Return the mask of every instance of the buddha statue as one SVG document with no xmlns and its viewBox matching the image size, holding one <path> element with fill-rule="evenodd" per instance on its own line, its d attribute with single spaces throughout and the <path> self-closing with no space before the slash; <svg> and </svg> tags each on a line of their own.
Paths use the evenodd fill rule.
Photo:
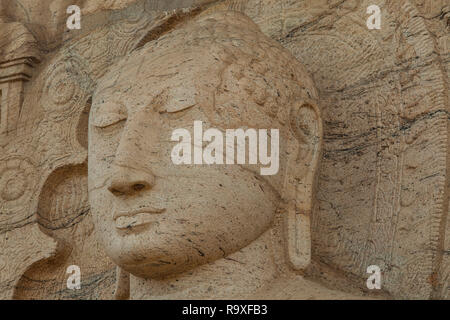
<svg viewBox="0 0 450 320">
<path fill-rule="evenodd" d="M 293 298 L 347 298 L 351 296 L 325 287 L 301 276 L 311 263 L 310 216 L 314 204 L 316 178 L 322 143 L 322 121 L 318 94 L 313 82 L 300 62 L 278 43 L 264 35 L 250 19 L 241 13 L 219 11 L 201 15 L 177 27 L 155 40 L 143 44 L 114 64 L 99 82 L 94 94 L 89 118 L 88 169 L 89 198 L 97 237 L 108 255 L 119 268 L 117 298 L 144 299 Z M 215 128 L 225 135 L 227 129 L 279 129 L 279 170 L 274 175 L 260 175 L 260 164 L 175 164 L 170 157 L 176 142 L 171 139 L 173 131 L 183 127 L 192 132 L 194 121 L 202 121 L 204 127 Z"/>
</svg>

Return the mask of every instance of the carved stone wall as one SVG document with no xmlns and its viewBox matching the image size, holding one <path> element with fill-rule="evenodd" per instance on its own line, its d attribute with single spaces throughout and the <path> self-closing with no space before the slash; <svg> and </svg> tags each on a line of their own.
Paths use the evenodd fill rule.
<svg viewBox="0 0 450 320">
<path fill-rule="evenodd" d="M 87 122 L 92 95 L 98 79 L 105 74 L 112 63 L 142 44 L 160 36 L 168 26 L 179 23 L 207 10 L 231 9 L 243 12 L 255 21 L 265 34 L 278 41 L 305 65 L 319 91 L 324 121 L 324 149 L 319 172 L 318 201 L 312 216 L 312 249 L 314 264 L 323 266 L 349 279 L 357 286 L 364 286 L 368 265 L 379 265 L 383 273 L 383 288 L 394 298 L 449 299 L 450 287 L 448 170 L 449 148 L 450 5 L 444 0 L 382 0 L 310 1 L 304 0 L 162 1 L 138 0 L 98 1 L 68 1 L 82 7 L 82 30 L 65 30 L 67 1 L 13 1 L 0 5 L 0 56 L 0 298 L 102 299 L 113 298 L 116 268 L 95 241 L 87 199 Z M 84 288 L 75 292 L 66 289 L 66 269 L 70 264 L 83 267 Z M 366 8 L 373 3 L 382 8 L 382 30 L 368 30 Z M 319 269 L 310 268 L 310 275 L 321 280 Z M 339 285 L 331 278 L 321 278 L 330 286 Z M 22 35 L 20 44 L 10 40 L 18 34 Z M 4 116 L 6 108 L 14 111 Z"/>
</svg>

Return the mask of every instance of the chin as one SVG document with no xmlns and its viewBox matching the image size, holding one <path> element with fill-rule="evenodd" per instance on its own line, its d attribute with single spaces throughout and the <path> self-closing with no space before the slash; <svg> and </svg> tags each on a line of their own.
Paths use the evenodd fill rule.
<svg viewBox="0 0 450 320">
<path fill-rule="evenodd" d="M 204 263 L 198 262 L 189 264 L 183 263 L 177 263 L 172 261 L 169 263 L 168 259 L 164 260 L 165 257 L 148 257 L 145 262 L 140 261 L 135 261 L 130 263 L 130 261 L 113 261 L 123 269 L 133 275 L 140 278 L 150 279 L 154 279 L 163 278 L 179 274 L 188 271 L 197 267 Z"/>
<path fill-rule="evenodd" d="M 189 267 L 183 266 L 179 268 L 158 268 L 153 267 L 133 266 L 125 266 L 121 268 L 137 277 L 147 279 L 160 279 L 172 276 L 184 272 L 196 266 Z"/>
<path fill-rule="evenodd" d="M 124 270 L 137 277 L 149 279 L 157 279 L 184 273 L 203 265 L 213 262 L 223 257 L 222 252 L 218 248 L 217 252 L 208 252 L 205 248 L 201 248 L 203 256 L 198 255 L 198 251 L 191 246 L 179 247 L 179 243 L 175 242 L 169 242 L 170 239 L 159 238 L 157 242 L 151 241 L 148 234 L 141 234 L 133 237 L 122 238 L 118 243 L 116 247 L 110 246 L 107 249 L 107 253 L 117 265 Z"/>
</svg>

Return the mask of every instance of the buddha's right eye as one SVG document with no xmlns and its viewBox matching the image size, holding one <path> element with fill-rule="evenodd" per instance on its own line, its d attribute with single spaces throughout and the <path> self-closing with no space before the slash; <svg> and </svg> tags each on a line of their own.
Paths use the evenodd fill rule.
<svg viewBox="0 0 450 320">
<path fill-rule="evenodd" d="M 106 128 L 114 125 L 118 123 L 126 120 L 127 118 L 126 110 L 118 105 L 105 104 L 101 106 L 94 112 L 92 121 L 92 125 L 98 128 Z"/>
<path fill-rule="evenodd" d="M 101 128 L 106 128 L 118 123 L 127 119 L 127 116 L 125 115 L 113 113 L 106 113 L 108 114 L 97 115 L 93 121 L 93 125 L 96 127 Z"/>
</svg>

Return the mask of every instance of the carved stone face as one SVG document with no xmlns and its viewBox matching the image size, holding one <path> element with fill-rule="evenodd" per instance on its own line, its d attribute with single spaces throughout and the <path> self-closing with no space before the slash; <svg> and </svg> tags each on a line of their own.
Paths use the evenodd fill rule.
<svg viewBox="0 0 450 320">
<path fill-rule="evenodd" d="M 285 105 L 291 90 L 287 83 L 292 80 L 299 87 L 297 78 L 285 62 L 278 63 L 276 73 L 287 73 L 278 78 L 268 71 L 275 67 L 262 60 L 257 64 L 251 55 L 257 56 L 248 42 L 240 41 L 228 31 L 221 33 L 232 39 L 229 45 L 234 48 L 224 50 L 221 40 L 219 46 L 200 44 L 204 38 L 201 33 L 213 26 L 216 32 L 229 26 L 230 22 L 224 24 L 203 20 L 194 25 L 199 38 L 188 38 L 196 32 L 185 28 L 181 36 L 175 32 L 151 47 L 144 47 L 116 64 L 102 80 L 94 95 L 89 122 L 89 197 L 97 233 L 107 253 L 120 267 L 137 276 L 147 278 L 157 278 L 184 271 L 226 256 L 248 245 L 269 229 L 280 201 L 280 190 L 284 182 L 288 147 L 282 142 L 288 140 L 287 124 L 276 117 L 290 109 Z M 201 120 L 205 128 L 229 129 L 246 128 L 280 129 L 280 167 L 278 175 L 267 178 L 259 176 L 260 165 L 174 165 L 171 159 L 172 148 L 178 143 L 171 141 L 172 131 L 184 127 L 192 133 L 194 121 Z M 262 33 L 251 30 L 249 38 L 256 46 L 263 42 Z M 293 57 L 281 52 L 276 51 L 277 59 L 289 61 Z M 233 30 L 238 34 L 241 28 L 238 24 Z M 248 29 L 250 20 L 244 20 Z"/>
<path fill-rule="evenodd" d="M 196 59 L 180 65 L 180 61 L 190 60 L 190 55 L 165 55 L 158 63 L 141 68 L 143 56 L 138 55 L 131 58 L 116 71 L 121 75 L 115 79 L 114 86 L 102 89 L 94 96 L 89 129 L 89 173 L 90 201 L 97 231 L 108 254 L 118 265 L 135 275 L 143 277 L 157 277 L 178 272 L 225 256 L 246 246 L 269 228 L 276 210 L 278 196 L 269 185 L 252 170 L 238 165 L 173 165 L 170 154 L 176 142 L 170 142 L 172 131 L 179 128 L 185 128 L 191 131 L 195 120 L 203 120 L 205 128 L 213 126 L 199 102 L 209 93 L 199 91 L 189 82 L 196 77 L 211 78 L 204 68 L 199 68 L 199 63 L 204 64 L 206 59 Z M 246 93 L 237 96 L 230 93 L 227 97 L 242 106 L 248 102 Z M 164 71 L 168 74 L 176 70 L 178 74 L 167 79 L 159 73 Z M 229 117 L 231 113 L 215 115 Z"/>
</svg>

